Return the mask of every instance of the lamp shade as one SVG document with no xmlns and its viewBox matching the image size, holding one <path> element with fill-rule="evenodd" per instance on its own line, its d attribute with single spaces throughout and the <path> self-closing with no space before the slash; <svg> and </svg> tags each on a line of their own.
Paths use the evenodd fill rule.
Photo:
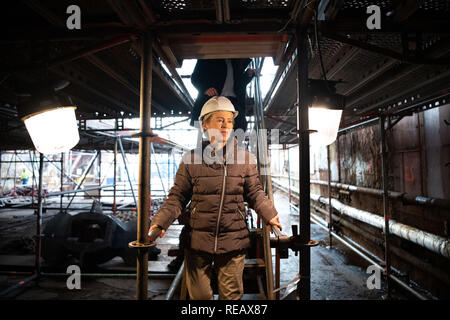
<svg viewBox="0 0 450 320">
<path fill-rule="evenodd" d="M 31 114 L 22 118 L 29 133 L 35 148 L 41 153 L 46 154 L 50 154 L 66 152 L 75 146 L 79 141 L 79 135 L 75 112 L 76 107 L 72 106 L 65 107 L 58 107 Z"/>
<path fill-rule="evenodd" d="M 329 109 L 324 107 L 310 107 L 308 112 L 309 122 L 309 129 L 317 131 L 310 134 L 310 145 L 321 146 L 326 146 L 332 143 L 336 140 L 342 114 L 342 110 Z"/>
</svg>

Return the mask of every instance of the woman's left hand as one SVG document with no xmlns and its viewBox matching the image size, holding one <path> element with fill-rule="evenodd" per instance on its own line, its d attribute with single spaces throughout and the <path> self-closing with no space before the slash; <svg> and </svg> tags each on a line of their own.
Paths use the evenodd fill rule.
<svg viewBox="0 0 450 320">
<path fill-rule="evenodd" d="M 269 231 L 272 232 L 273 232 L 273 230 L 272 226 L 277 226 L 280 231 L 282 230 L 282 227 L 279 221 L 279 216 L 277 215 L 269 221 Z"/>
</svg>

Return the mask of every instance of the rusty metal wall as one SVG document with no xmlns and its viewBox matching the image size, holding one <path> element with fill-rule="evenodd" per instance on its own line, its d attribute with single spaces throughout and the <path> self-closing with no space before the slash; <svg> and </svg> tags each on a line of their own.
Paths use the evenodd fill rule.
<svg viewBox="0 0 450 320">
<path fill-rule="evenodd" d="M 450 105 L 445 105 L 403 118 L 387 132 L 388 160 L 388 189 L 414 195 L 450 199 Z M 378 189 L 382 189 L 381 170 L 381 160 L 380 129 L 378 124 L 347 132 L 339 136 L 336 142 L 330 146 L 331 168 L 332 181 L 353 185 Z M 393 253 L 392 264 L 412 279 L 439 297 L 450 298 L 450 284 L 443 283 L 437 276 L 423 270 L 418 263 L 407 262 L 409 256 L 424 264 L 442 270 L 450 270 L 450 261 L 416 245 L 400 238 L 392 236 L 390 240 Z M 448 210 L 407 205 L 397 201 L 390 201 L 389 210 L 393 220 L 445 237 L 450 237 L 450 214 Z M 342 225 L 337 225 L 336 229 L 358 242 L 381 258 L 384 256 L 383 236 L 381 231 L 354 220 L 340 217 L 366 233 L 360 234 Z M 353 192 L 349 194 L 340 193 L 335 190 L 332 194 L 348 205 L 377 214 L 382 215 L 382 197 Z M 327 180 L 326 148 L 319 148 L 311 151 L 312 162 L 311 179 Z M 327 186 L 311 185 L 311 192 L 328 196 Z"/>
</svg>

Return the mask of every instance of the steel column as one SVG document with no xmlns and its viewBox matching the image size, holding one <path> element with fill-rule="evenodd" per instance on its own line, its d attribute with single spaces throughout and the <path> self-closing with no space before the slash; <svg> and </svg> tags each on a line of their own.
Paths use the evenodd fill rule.
<svg viewBox="0 0 450 320">
<path fill-rule="evenodd" d="M 288 156 L 288 182 L 289 188 L 288 186 L 289 194 L 289 209 L 291 206 L 291 197 L 292 199 L 291 190 L 291 185 L 290 162 L 290 148 L 288 148 L 286 149 Z"/>
<path fill-rule="evenodd" d="M 331 196 L 331 177 L 330 158 L 330 145 L 327 145 L 327 157 L 328 177 L 328 191 L 329 211 L 329 220 L 328 225 L 329 241 L 329 245 L 331 248 L 332 244 L 332 234 L 331 234 L 333 222 L 332 215 Z"/>
<path fill-rule="evenodd" d="M 39 163 L 39 174 L 38 197 L 38 207 L 36 213 L 36 226 L 35 261 L 35 273 L 37 277 L 37 281 L 39 279 L 41 271 L 40 261 L 41 247 L 41 228 L 42 224 L 43 194 L 43 165 L 44 167 L 43 159 L 44 157 L 42 153 L 38 153 L 40 154 Z"/>
<path fill-rule="evenodd" d="M 116 196 L 117 186 L 116 188 L 117 182 L 117 141 L 117 137 L 115 138 L 114 147 L 114 176 L 113 174 L 114 179 L 113 196 L 113 214 L 115 217 L 116 213 Z M 117 119 L 116 121 L 116 129 L 117 127 Z"/>
<path fill-rule="evenodd" d="M 255 115 L 257 123 L 259 123 L 259 127 L 262 131 L 257 130 L 258 161 L 259 169 L 264 168 L 265 171 L 263 176 L 260 171 L 260 176 L 264 189 L 273 204 L 273 193 L 270 172 L 270 162 L 268 158 L 268 148 L 266 131 L 260 85 L 258 73 L 255 78 L 255 96 L 256 100 Z M 266 278 L 267 300 L 274 300 L 273 285 L 274 283 L 272 257 L 270 245 L 270 235 L 267 226 L 263 223 L 264 258 L 266 270 Z M 264 62 L 264 59 L 255 58 L 255 63 L 258 70 L 261 70 Z M 261 164 L 260 159 L 263 163 Z"/>
<path fill-rule="evenodd" d="M 137 243 L 143 245 L 137 247 L 137 292 L 137 300 L 146 300 L 148 296 L 148 242 L 149 216 L 151 207 L 150 196 L 151 160 L 150 152 L 151 148 L 150 133 L 151 106 L 152 74 L 152 40 L 151 33 L 147 32 L 143 37 L 142 46 L 140 92 L 140 127 L 139 148 L 139 179 L 137 217 Z"/>
<path fill-rule="evenodd" d="M 385 270 L 387 289 L 388 299 L 391 295 L 390 276 L 390 260 L 389 237 L 389 223 L 390 217 L 388 205 L 388 185 L 387 162 L 387 157 L 385 132 L 385 116 L 381 116 L 379 121 L 380 125 L 381 141 L 381 165 L 382 175 L 383 197 L 383 213 L 385 225 L 384 226 L 385 257 Z"/>
<path fill-rule="evenodd" d="M 309 63 L 306 29 L 299 25 L 297 28 L 297 63 L 298 105 L 297 120 L 299 139 L 299 188 L 300 192 L 299 207 L 300 242 L 307 243 L 310 241 L 310 161 L 309 138 L 308 99 L 307 100 L 308 80 L 308 67 Z M 297 299 L 306 300 L 310 300 L 310 247 L 306 246 L 300 251 L 299 260 L 299 268 L 300 280 L 297 285 Z"/>
<path fill-rule="evenodd" d="M 98 160 L 98 171 L 99 187 L 100 187 L 102 183 L 101 166 L 101 156 L 102 158 L 101 150 L 98 150 L 98 155 L 99 153 Z M 101 201 L 101 193 L 102 189 L 99 189 L 99 196 L 98 200 Z"/>
<path fill-rule="evenodd" d="M 61 153 L 61 162 L 60 179 L 60 191 L 63 192 L 64 174 L 63 175 L 64 169 L 64 153 Z M 61 194 L 60 199 L 60 209 L 62 212 L 63 206 L 63 194 Z"/>
</svg>

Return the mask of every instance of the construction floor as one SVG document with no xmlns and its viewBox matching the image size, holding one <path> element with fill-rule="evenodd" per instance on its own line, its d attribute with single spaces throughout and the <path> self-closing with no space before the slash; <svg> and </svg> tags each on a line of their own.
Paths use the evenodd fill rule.
<svg viewBox="0 0 450 320">
<path fill-rule="evenodd" d="M 368 289 L 367 280 L 370 275 L 366 271 L 368 264 L 343 246 L 339 244 L 337 240 L 333 241 L 333 247 L 329 247 L 327 232 L 315 224 L 311 224 L 311 238 L 319 241 L 319 245 L 311 249 L 311 300 L 382 300 L 385 293 L 383 285 L 380 289 Z M 122 300 L 136 299 L 136 281 L 134 276 L 120 277 L 81 277 L 81 289 L 68 290 L 66 282 L 69 275 L 42 277 L 38 283 L 31 281 L 5 296 L 3 299 L 34 300 L 60 299 L 75 300 L 79 299 Z M 21 228 L 16 226 L 14 230 L 5 230 L 9 219 L 12 219 L 12 213 L 4 208 L 0 213 L 0 247 L 6 236 L 12 233 L 17 241 L 15 252 L 3 252 L 0 256 L 0 291 L 4 290 L 26 278 L 26 274 L 5 274 L 9 271 L 18 271 L 34 266 L 34 256 L 28 253 L 25 247 L 21 252 L 20 243 L 24 246 L 32 246 L 27 237 L 33 234 L 34 224 L 28 224 Z M 174 257 L 167 256 L 167 252 L 170 247 L 178 243 L 178 235 L 181 229 L 181 225 L 172 225 L 164 238 L 158 240 L 158 246 L 162 252 L 158 257 L 157 261 L 149 261 L 149 273 L 148 298 L 155 300 L 164 299 L 175 274 L 168 271 L 167 266 Z M 291 236 L 291 224 L 298 224 L 298 215 L 296 211 L 290 208 L 287 197 L 280 190 L 274 193 L 275 205 L 279 213 L 284 233 Z M 281 286 L 286 285 L 296 276 L 299 270 L 299 258 L 290 250 L 289 259 L 281 259 Z M 123 266 L 122 259 L 118 257 L 99 267 L 98 274 L 104 271 L 122 273 L 133 273 L 133 268 Z M 15 210 L 14 215 L 29 215 L 33 217 L 32 212 L 20 211 Z M 283 298 L 294 286 L 290 286 L 280 291 Z M 255 299 L 255 296 L 245 296 L 244 299 Z M 274 255 L 276 250 L 272 250 L 274 266 L 275 262 Z M 293 299 L 291 294 L 287 299 Z"/>
</svg>

